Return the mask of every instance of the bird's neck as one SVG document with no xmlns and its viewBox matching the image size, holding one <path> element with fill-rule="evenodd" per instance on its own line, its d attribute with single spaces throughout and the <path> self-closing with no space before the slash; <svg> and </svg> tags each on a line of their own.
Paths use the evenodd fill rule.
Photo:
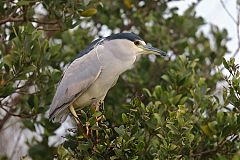
<svg viewBox="0 0 240 160">
<path fill-rule="evenodd" d="M 126 61 L 127 63 L 127 61 L 133 63 L 134 63 L 136 59 L 137 53 L 135 53 L 136 51 L 133 47 L 133 45 L 129 42 L 128 41 L 119 39 L 120 40 L 115 40 L 105 44 L 104 45 L 110 52 L 114 57 L 122 62 Z"/>
<path fill-rule="evenodd" d="M 130 51 L 123 51 L 119 50 L 119 51 L 112 52 L 113 56 L 120 61 L 124 63 L 125 61 L 127 63 L 128 62 L 133 64 L 134 63 L 136 59 L 136 55 L 135 55 L 131 53 L 127 53 Z"/>
</svg>

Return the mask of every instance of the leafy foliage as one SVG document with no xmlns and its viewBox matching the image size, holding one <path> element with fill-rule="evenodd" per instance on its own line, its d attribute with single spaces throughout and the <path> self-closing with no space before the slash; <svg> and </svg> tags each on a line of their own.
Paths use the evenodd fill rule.
<svg viewBox="0 0 240 160">
<path fill-rule="evenodd" d="M 29 147 L 28 156 L 35 159 L 105 159 L 240 159 L 240 143 L 239 133 L 240 123 L 240 79 L 239 66 L 235 63 L 234 58 L 228 61 L 222 58 L 227 52 L 226 43 L 228 39 L 226 30 L 219 30 L 217 26 L 211 26 L 211 40 L 199 30 L 205 23 L 204 19 L 196 16 L 195 9 L 197 4 L 193 4 L 181 15 L 177 14 L 177 8 L 168 8 L 168 1 L 132 1 L 128 0 L 120 1 L 92 1 L 83 3 L 78 1 L 23 1 L 11 2 L 0 2 L 1 23 L 0 64 L 0 109 L 4 113 L 0 120 L 0 132 L 9 117 L 14 116 L 21 117 L 22 129 L 27 129 L 41 137 L 40 139 L 34 137 L 26 142 Z M 87 107 L 79 113 L 83 124 L 91 130 L 92 136 L 88 139 L 84 138 L 83 132 L 69 130 L 62 144 L 55 146 L 49 144 L 50 137 L 54 135 L 56 130 L 60 125 L 49 122 L 45 114 L 52 99 L 56 85 L 61 78 L 62 72 L 73 59 L 94 37 L 101 36 L 107 27 L 112 33 L 127 30 L 137 32 L 147 42 L 170 53 L 167 59 L 157 58 L 153 62 L 147 57 L 142 57 L 133 69 L 125 73 L 119 80 L 115 87 L 108 93 L 103 109 L 99 112 L 95 112 L 93 108 Z M 219 69 L 222 63 L 229 72 L 229 76 L 225 77 Z M 47 10 L 45 15 L 39 14 L 36 8 L 40 6 Z M 225 82 L 229 85 L 222 89 L 217 88 L 217 84 Z M 101 119 L 96 126 L 96 120 L 101 115 Z M 42 128 L 39 134 L 38 128 Z M 16 12 L 19 8 L 20 12 Z"/>
</svg>

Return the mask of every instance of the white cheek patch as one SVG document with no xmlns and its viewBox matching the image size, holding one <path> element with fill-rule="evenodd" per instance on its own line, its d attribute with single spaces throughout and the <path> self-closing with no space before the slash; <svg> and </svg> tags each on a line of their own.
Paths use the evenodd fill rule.
<svg viewBox="0 0 240 160">
<path fill-rule="evenodd" d="M 142 45 L 146 45 L 147 44 L 143 41 L 140 41 Z"/>
<path fill-rule="evenodd" d="M 140 54 L 144 54 L 144 51 L 143 46 L 147 45 L 146 44 L 145 42 L 140 40 L 139 42 L 142 44 L 138 46 L 137 47 L 139 51 L 137 52 Z"/>
</svg>

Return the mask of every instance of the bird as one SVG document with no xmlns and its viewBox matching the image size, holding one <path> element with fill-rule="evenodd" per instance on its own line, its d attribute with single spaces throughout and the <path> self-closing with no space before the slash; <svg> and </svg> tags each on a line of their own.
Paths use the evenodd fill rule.
<svg viewBox="0 0 240 160">
<path fill-rule="evenodd" d="M 70 112 L 77 122 L 79 122 L 79 119 L 76 113 L 76 110 L 81 109 L 88 106 L 95 106 L 96 108 L 103 103 L 106 96 L 108 92 L 116 83 L 120 75 L 124 72 L 132 68 L 139 56 L 153 54 L 162 56 L 166 56 L 166 52 L 163 51 L 157 48 L 152 47 L 150 44 L 146 44 L 142 38 L 135 34 L 131 32 L 120 32 L 122 33 L 113 34 L 109 36 L 97 39 L 90 43 L 88 47 L 78 54 L 75 60 L 73 60 L 65 71 L 63 75 L 61 80 L 58 85 L 50 107 L 49 115 L 49 119 L 54 122 L 58 122 L 63 123 L 66 119 Z"/>
</svg>

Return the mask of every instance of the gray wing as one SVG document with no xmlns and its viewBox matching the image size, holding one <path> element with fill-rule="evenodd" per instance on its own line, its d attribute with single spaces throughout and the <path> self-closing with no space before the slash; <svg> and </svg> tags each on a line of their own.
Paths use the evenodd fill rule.
<svg viewBox="0 0 240 160">
<path fill-rule="evenodd" d="M 58 121 L 62 122 L 66 119 L 68 112 L 66 110 L 72 102 L 87 90 L 94 82 L 97 79 L 101 72 L 101 65 L 96 54 L 93 53 L 95 52 L 91 52 L 73 61 L 70 65 L 65 72 L 63 77 L 57 88 L 57 90 L 53 99 L 51 106 L 50 105 L 49 119 L 58 122 Z"/>
</svg>

